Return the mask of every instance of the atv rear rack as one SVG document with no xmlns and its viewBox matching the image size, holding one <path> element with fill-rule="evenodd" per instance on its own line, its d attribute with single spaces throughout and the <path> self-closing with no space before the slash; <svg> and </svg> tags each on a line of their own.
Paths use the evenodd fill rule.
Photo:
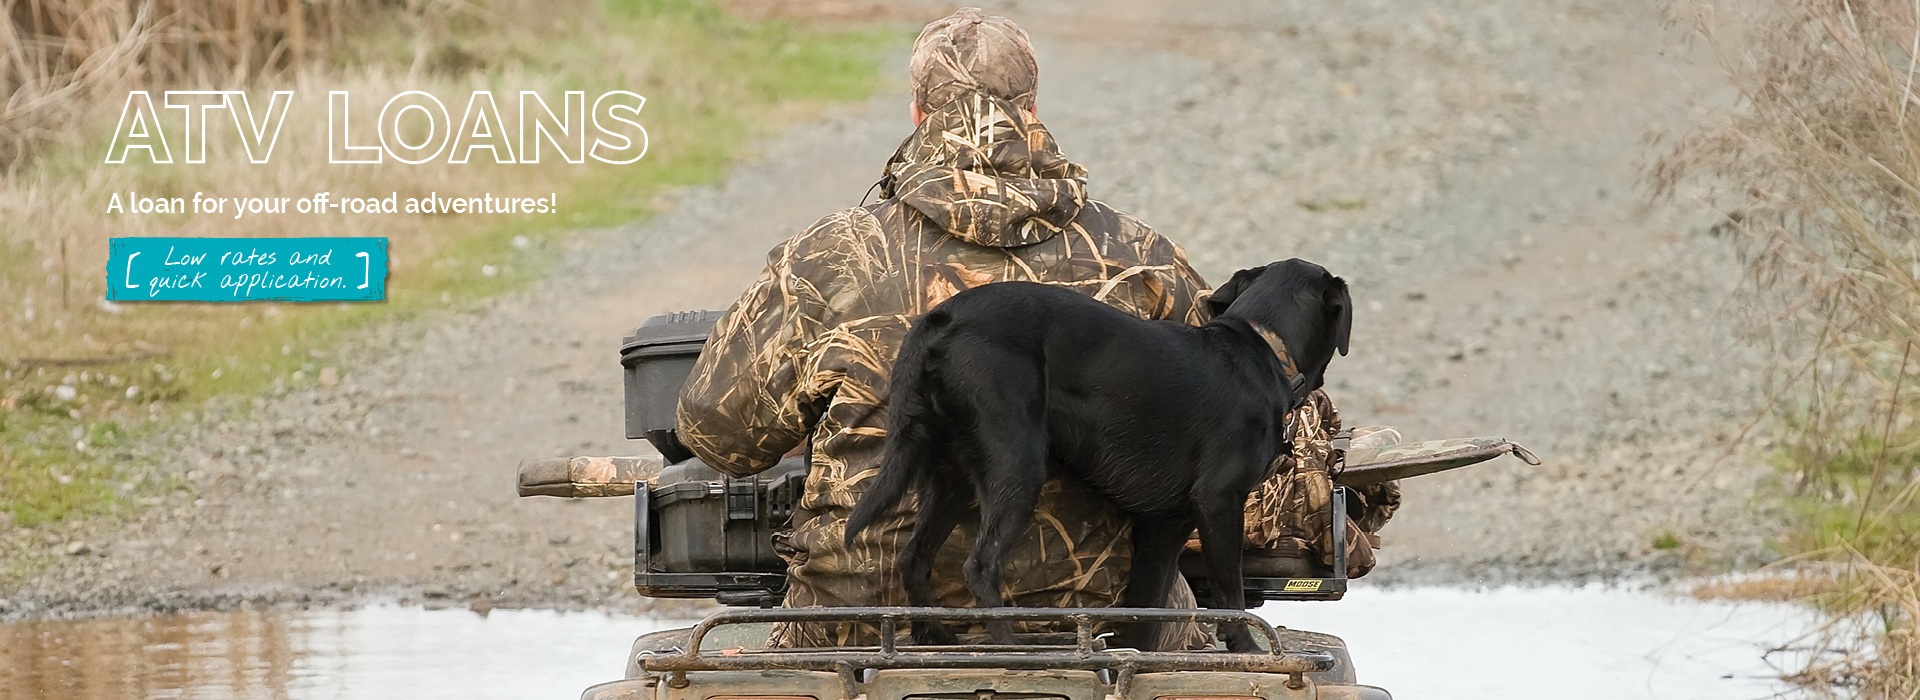
<svg viewBox="0 0 1920 700">
<path fill-rule="evenodd" d="M 665 674 L 669 687 L 687 687 L 689 672 L 791 670 L 837 672 L 849 698 L 858 697 L 858 682 L 866 669 L 986 669 L 1003 668 L 1110 671 L 1122 698 L 1135 672 L 1218 671 L 1288 674 L 1290 687 L 1301 687 L 1304 674 L 1331 670 L 1337 662 L 1328 654 L 1285 651 L 1277 631 L 1263 619 L 1247 611 L 1128 608 L 1010 608 L 830 607 L 727 610 L 709 616 L 692 629 L 685 648 L 676 654 L 643 656 L 639 661 L 645 671 Z M 1266 652 L 1109 650 L 1097 643 L 1096 623 L 1135 622 L 1245 624 L 1268 640 Z M 705 638 L 717 626 L 771 622 L 868 623 L 878 628 L 878 646 L 750 650 L 728 649 L 712 653 L 702 648 Z M 1075 641 L 1071 646 L 1047 644 L 927 646 L 897 644 L 901 624 L 919 621 L 974 622 L 1072 622 Z"/>
</svg>

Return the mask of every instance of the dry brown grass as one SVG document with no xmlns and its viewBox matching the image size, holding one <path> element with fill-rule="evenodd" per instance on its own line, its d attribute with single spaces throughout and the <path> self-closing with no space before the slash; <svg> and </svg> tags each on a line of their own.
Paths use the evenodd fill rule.
<svg viewBox="0 0 1920 700">
<path fill-rule="evenodd" d="M 1909 0 L 1763 0 L 1757 4 L 1683 0 L 1675 6 L 1715 48 L 1743 101 L 1679 142 L 1649 170 L 1657 196 L 1697 192 L 1727 217 L 1715 231 L 1731 238 L 1751 266 L 1757 310 L 1780 331 L 1783 366 L 1775 414 L 1796 429 L 1783 454 L 1809 517 L 1800 544 L 1839 564 L 1838 592 L 1818 597 L 1846 621 L 1874 620 L 1832 640 L 1856 650 L 1840 658 L 1818 658 L 1796 677 L 1818 693 L 1870 698 L 1920 698 L 1920 646 L 1913 637 L 1920 610 L 1920 481 L 1920 425 L 1915 425 L 1920 367 L 1920 91 L 1920 4 Z"/>
<path fill-rule="evenodd" d="M 0 113 L 0 171 L 15 171 L 31 156 L 54 144 L 75 145 L 74 120 L 87 118 L 99 99 L 120 96 L 130 89 L 238 89 L 282 82 L 294 75 L 323 73 L 357 64 L 396 68 L 415 78 L 426 69 L 452 72 L 491 67 L 504 58 L 502 49 L 531 35 L 568 33 L 568 21 L 590 21 L 597 7 L 589 0 L 145 0 L 107 3 L 96 0 L 0 0 Z M 366 38 L 383 33 L 406 37 L 396 46 L 373 46 Z M 457 33 L 461 25 L 484 27 L 490 31 Z"/>
<path fill-rule="evenodd" d="M 142 2 L 100 2 L 92 0 L 0 0 L 0 94 L 9 96 L 0 107 L 0 167 L 11 170 L 36 148 L 71 135 L 63 126 L 84 111 L 92 99 L 139 86 L 246 86 L 261 78 L 299 70 L 324 56 L 353 28 L 365 26 L 371 17 L 392 12 L 376 0 L 157 0 Z"/>
<path fill-rule="evenodd" d="M 1728 215 L 1719 232 L 1730 233 L 1746 255 L 1760 289 L 1776 295 L 1775 318 L 1816 341 L 1800 349 L 1805 358 L 1826 360 L 1799 368 L 1796 376 L 1818 393 L 1815 420 L 1877 418 L 1851 427 L 1879 426 L 1891 405 L 1898 428 L 1910 425 L 1913 393 L 1893 399 L 1909 344 L 1920 343 L 1920 155 L 1920 100 L 1913 88 L 1920 75 L 1915 8 L 1905 0 L 1777 0 L 1735 20 L 1720 2 L 1686 5 L 1716 47 L 1744 102 L 1716 123 L 1686 136 L 1649 172 L 1659 195 L 1673 194 L 1688 182 L 1713 185 L 1707 201 Z M 1920 445 L 1902 444 L 1891 448 L 1910 453 Z"/>
<path fill-rule="evenodd" d="M 1789 602 L 1801 602 L 1837 591 L 1836 579 L 1824 571 L 1816 572 L 1787 571 L 1783 572 L 1762 572 L 1759 576 L 1711 580 L 1694 586 L 1689 592 L 1695 599 L 1710 600 Z"/>
<path fill-rule="evenodd" d="M 1867 700 L 1912 700 L 1920 695 L 1920 639 L 1916 639 L 1914 620 L 1920 619 L 1920 570 L 1877 565 L 1853 550 L 1843 548 L 1832 553 L 1842 566 L 1836 571 L 1834 590 L 1799 600 L 1813 602 L 1835 613 L 1834 620 L 1809 638 L 1807 648 L 1820 651 L 1789 677 L 1815 697 Z"/>
</svg>

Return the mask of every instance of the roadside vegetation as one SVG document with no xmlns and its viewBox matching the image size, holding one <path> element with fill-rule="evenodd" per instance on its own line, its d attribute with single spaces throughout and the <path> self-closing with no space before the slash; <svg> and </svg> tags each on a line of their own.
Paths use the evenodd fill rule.
<svg viewBox="0 0 1920 700">
<path fill-rule="evenodd" d="M 1650 171 L 1658 196 L 1698 196 L 1727 215 L 1715 232 L 1731 238 L 1750 265 L 1754 310 L 1770 325 L 1781 362 L 1772 410 L 1788 439 L 1777 453 L 1785 489 L 1801 515 L 1801 529 L 1786 546 L 1831 582 L 1802 589 L 1813 602 L 1835 613 L 1837 622 L 1809 647 L 1818 651 L 1796 676 L 1814 694 L 1879 699 L 1920 698 L 1920 474 L 1920 225 L 1920 7 L 1906 0 L 1765 0 L 1747 5 L 1706 1 L 1676 5 L 1711 44 L 1741 94 L 1738 106 L 1680 141 Z"/>
<path fill-rule="evenodd" d="M 332 341 L 348 330 L 437 309 L 464 308 L 539 277 L 568 231 L 622 223 L 646 215 L 663 191 L 716 178 L 748 140 L 829 102 L 862 98 L 876 86 L 879 55 L 900 32 L 871 26 L 825 26 L 739 18 L 701 0 L 230 0 L 103 3 L 74 0 L 0 0 L 0 256 L 0 530 L 139 508 L 158 489 L 176 488 L 143 467 L 140 436 L 190 411 L 245 405 L 250 397 L 335 381 L 352 370 L 329 354 Z M 564 90 L 629 90 L 647 98 L 638 119 L 648 131 L 650 149 L 637 164 L 450 164 L 328 166 L 325 122 L 327 91 L 350 90 L 355 124 L 371 124 L 389 96 L 418 89 L 440 96 L 456 119 L 476 88 L 504 96 L 539 90 L 558 111 Z M 113 304 L 103 298 L 108 237 L 159 236 L 386 236 L 392 241 L 388 301 L 375 304 Z M 230 129 L 210 129 L 205 164 L 105 165 L 100 162 L 129 91 L 245 89 L 263 106 L 271 89 L 297 91 L 285 132 L 269 164 L 249 164 Z M 105 213 L 115 192 L 157 196 L 340 196 L 558 195 L 559 212 L 545 215 L 297 215 L 242 217 Z M 178 150 L 177 110 L 161 109 L 162 124 Z M 501 104 L 510 131 L 517 122 L 512 102 Z"/>
</svg>

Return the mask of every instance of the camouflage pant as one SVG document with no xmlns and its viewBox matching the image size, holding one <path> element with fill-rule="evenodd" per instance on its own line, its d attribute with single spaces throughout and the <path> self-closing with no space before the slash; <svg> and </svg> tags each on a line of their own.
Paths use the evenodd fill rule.
<svg viewBox="0 0 1920 700">
<path fill-rule="evenodd" d="M 1071 478 L 1048 481 L 1034 520 L 1010 556 L 1002 593 L 1010 607 L 1111 607 L 1119 604 L 1132 554 L 1129 520 L 1102 497 Z M 893 561 L 911 529 L 912 497 L 900 509 L 868 529 L 852 549 L 841 544 L 848 510 L 840 507 L 824 513 L 796 513 L 796 527 L 775 543 L 789 562 L 789 589 L 782 607 L 906 605 Z M 964 521 L 935 557 L 933 580 L 937 605 L 945 607 L 972 607 L 975 603 L 960 574 L 978 523 Z M 877 630 L 868 624 L 777 624 L 769 645 L 789 648 L 875 644 Z M 1052 625 L 1016 627 L 1019 631 L 1048 631 Z"/>
</svg>

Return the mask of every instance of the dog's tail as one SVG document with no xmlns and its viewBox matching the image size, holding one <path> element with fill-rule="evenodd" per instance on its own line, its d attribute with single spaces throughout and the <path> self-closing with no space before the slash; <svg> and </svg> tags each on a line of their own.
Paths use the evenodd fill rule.
<svg viewBox="0 0 1920 700">
<path fill-rule="evenodd" d="M 942 358 L 938 339 L 944 336 L 952 317 L 944 310 L 936 309 L 924 316 L 906 336 L 891 372 L 887 422 L 887 436 L 878 475 L 857 503 L 848 521 L 843 542 L 850 547 L 856 536 L 897 505 L 908 489 L 926 480 L 938 447 L 936 408 L 928 391 L 935 378 L 930 376 Z"/>
</svg>

